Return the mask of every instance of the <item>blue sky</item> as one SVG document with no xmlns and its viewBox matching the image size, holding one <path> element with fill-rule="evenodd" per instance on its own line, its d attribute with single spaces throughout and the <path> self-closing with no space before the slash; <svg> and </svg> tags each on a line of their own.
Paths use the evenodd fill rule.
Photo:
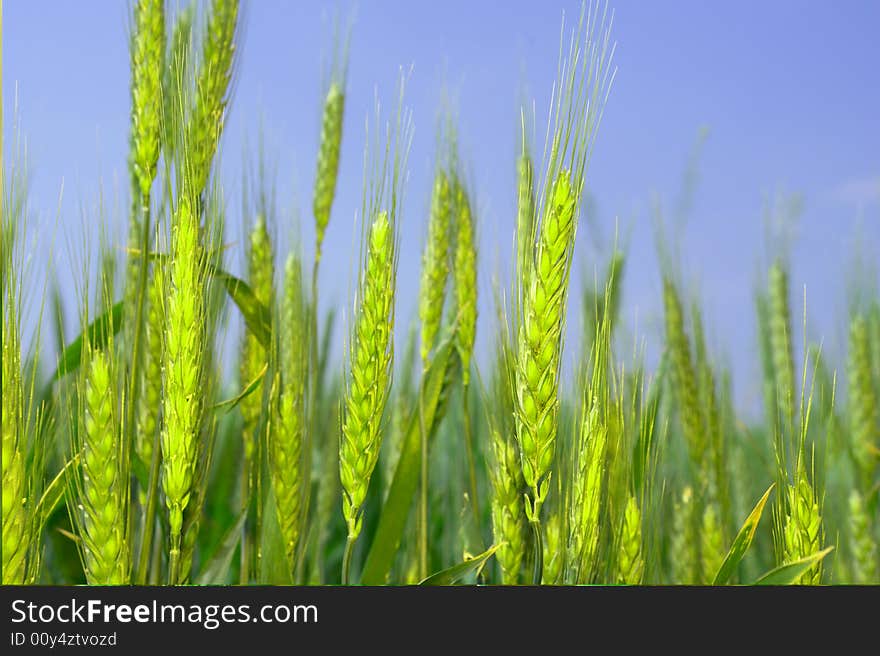
<svg viewBox="0 0 880 656">
<path fill-rule="evenodd" d="M 629 334 L 659 345 L 660 284 L 652 206 L 657 198 L 671 221 L 689 156 L 702 128 L 708 128 L 690 214 L 682 229 L 683 270 L 690 290 L 703 300 L 714 351 L 732 364 L 740 403 L 753 404 L 759 393 L 752 296 L 757 274 L 766 254 L 764 210 L 766 198 L 780 191 L 803 194 L 804 208 L 791 249 L 796 314 L 800 317 L 802 286 L 807 288 L 809 333 L 837 355 L 842 354 L 847 287 L 856 250 L 876 260 L 880 249 L 880 87 L 878 83 L 880 3 L 850 1 L 837 3 L 788 0 L 729 2 L 619 0 L 613 3 L 617 76 L 596 143 L 587 183 L 598 210 L 580 227 L 574 279 L 603 264 L 618 220 L 630 252 L 622 309 Z M 363 0 L 355 11 L 339 191 L 327 237 L 321 285 L 327 303 L 348 304 L 356 213 L 360 206 L 365 117 L 372 110 L 375 89 L 391 107 L 399 66 L 412 67 L 406 99 L 414 114 L 415 133 L 402 231 L 398 317 L 402 325 L 414 315 L 419 258 L 428 203 L 437 111 L 446 88 L 456 100 L 462 148 L 475 185 L 480 216 L 482 297 L 489 298 L 492 273 L 509 260 L 514 214 L 514 164 L 520 99 L 524 91 L 537 107 L 537 144 L 542 147 L 549 94 L 555 74 L 562 14 L 573 22 L 580 8 L 577 0 L 534 2 Z M 128 2 L 7 1 L 3 3 L 3 97 L 7 154 L 10 149 L 15 97 L 30 170 L 30 205 L 64 272 L 67 233 L 92 225 L 102 187 L 111 222 L 124 226 L 128 121 Z M 255 144 L 262 125 L 269 155 L 275 163 L 282 231 L 300 215 L 304 244 L 311 245 L 310 204 L 320 117 L 322 63 L 331 52 L 332 14 L 351 12 L 352 3 L 249 1 L 232 105 L 224 139 L 221 174 L 230 209 L 231 269 L 240 270 L 241 232 L 238 197 L 245 141 Z M 483 304 L 480 345 L 488 344 L 490 306 Z"/>
</svg>

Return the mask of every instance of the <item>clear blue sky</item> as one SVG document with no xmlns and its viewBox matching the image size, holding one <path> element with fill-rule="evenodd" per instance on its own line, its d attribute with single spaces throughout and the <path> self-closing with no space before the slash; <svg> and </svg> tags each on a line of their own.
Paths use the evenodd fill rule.
<svg viewBox="0 0 880 656">
<path fill-rule="evenodd" d="M 792 250 L 796 313 L 801 313 L 800 288 L 807 285 L 810 333 L 834 353 L 841 353 L 847 283 L 856 246 L 875 261 L 880 250 L 880 3 L 848 1 L 836 3 L 787 0 L 728 2 L 618 0 L 613 3 L 618 72 L 587 176 L 599 212 L 580 229 L 575 276 L 605 262 L 601 251 L 613 237 L 616 216 L 628 238 L 630 256 L 623 301 L 628 329 L 658 345 L 660 284 L 653 237 L 652 198 L 659 198 L 670 213 L 682 186 L 683 171 L 701 125 L 709 128 L 691 215 L 684 229 L 684 269 L 690 288 L 703 298 L 715 352 L 732 362 L 740 402 L 750 404 L 758 395 L 752 292 L 765 249 L 764 198 L 780 189 L 804 194 L 804 209 Z M 537 104 L 540 145 L 549 93 L 556 70 L 561 16 L 576 19 L 578 0 L 535 2 L 373 0 L 359 3 L 354 24 L 340 186 L 327 239 L 321 285 L 328 303 L 348 301 L 355 214 L 360 204 L 365 117 L 373 105 L 375 87 L 390 107 L 399 66 L 414 66 L 406 94 L 416 125 L 402 235 L 398 316 L 403 324 L 413 315 L 420 250 L 428 204 L 436 116 L 444 85 L 457 97 L 462 147 L 475 180 L 480 213 L 482 297 L 488 299 L 492 272 L 509 259 L 514 213 L 514 166 L 519 100 L 524 87 Z M 31 179 L 30 201 L 64 271 L 65 233 L 79 229 L 97 204 L 102 181 L 111 220 L 124 226 L 128 124 L 128 3 L 7 0 L 3 4 L 3 98 L 8 153 L 16 88 L 22 134 L 27 138 Z M 270 157 L 276 162 L 282 223 L 302 215 L 304 243 L 311 244 L 310 201 L 319 126 L 322 59 L 330 53 L 331 14 L 351 11 L 351 3 L 257 1 L 247 3 L 235 94 L 224 140 L 223 181 L 231 205 L 229 239 L 241 239 L 238 197 L 244 142 L 255 142 L 262 123 Z M 487 343 L 490 307 L 482 306 L 481 344 Z M 53 231 L 62 179 L 64 188 L 59 236 Z M 240 257 L 232 256 L 230 267 L 240 271 Z"/>
</svg>

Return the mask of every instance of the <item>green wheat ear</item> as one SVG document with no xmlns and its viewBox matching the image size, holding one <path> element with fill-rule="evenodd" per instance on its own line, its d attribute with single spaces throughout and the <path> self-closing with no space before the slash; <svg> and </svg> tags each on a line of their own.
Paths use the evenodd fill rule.
<svg viewBox="0 0 880 656">
<path fill-rule="evenodd" d="M 668 279 L 664 281 L 664 305 L 667 349 L 671 360 L 674 387 L 680 410 L 682 428 L 691 458 L 697 467 L 703 467 L 708 445 L 699 401 L 696 372 L 693 363 L 690 343 L 686 332 L 681 301 L 675 285 Z"/>
<path fill-rule="evenodd" d="M 630 495 L 627 501 L 618 549 L 618 582 L 627 585 L 638 585 L 642 583 L 645 565 L 642 548 L 641 514 L 637 500 L 634 496 Z"/>
<path fill-rule="evenodd" d="M 149 198 L 160 150 L 160 140 L 163 106 L 163 80 L 165 65 L 165 19 L 164 0 L 139 0 L 135 6 L 131 53 L 132 80 L 131 85 L 131 162 L 132 176 L 141 199 Z"/>
<path fill-rule="evenodd" d="M 878 423 L 878 400 L 872 380 L 869 336 L 867 323 L 863 316 L 857 316 L 852 319 L 850 330 L 850 342 L 848 366 L 849 403 L 852 431 L 852 449 L 864 489 L 870 488 L 877 463 L 877 438 L 880 427 Z"/>
<path fill-rule="evenodd" d="M 227 93 L 231 77 L 236 46 L 235 39 L 239 9 L 239 0 L 212 0 L 210 12 L 206 28 L 201 62 L 197 82 L 195 103 L 188 123 L 186 140 L 184 145 L 187 159 L 187 181 L 193 197 L 198 198 L 206 187 L 214 157 L 225 122 L 225 111 L 228 100 Z"/>
<path fill-rule="evenodd" d="M 461 360 L 464 386 L 468 386 L 470 379 L 470 365 L 474 349 L 478 311 L 477 306 L 477 257 L 475 228 L 470 199 L 461 182 L 456 182 L 455 189 L 456 238 L 454 260 L 454 286 L 457 311 L 457 328 L 456 335 L 457 345 Z"/>
<path fill-rule="evenodd" d="M 345 401 L 345 413 L 340 450 L 340 474 L 343 491 L 343 514 L 347 525 L 349 542 L 356 540 L 361 530 L 362 510 L 370 480 L 378 458 L 381 441 L 380 423 L 390 387 L 392 356 L 392 339 L 395 272 L 395 237 L 387 211 L 380 211 L 373 220 L 368 233 L 365 265 L 361 277 L 355 327 L 350 357 L 349 383 Z"/>
<path fill-rule="evenodd" d="M 524 276 L 531 267 L 531 255 L 534 243 L 536 218 L 533 164 L 526 140 L 523 135 L 522 150 L 517 162 L 517 226 L 516 230 L 517 270 Z"/>
<path fill-rule="evenodd" d="M 544 539 L 544 547 L 542 585 L 558 585 L 561 581 L 565 557 L 564 542 L 562 532 L 562 516 L 557 512 L 551 514 L 545 524 Z"/>
<path fill-rule="evenodd" d="M 305 383 L 307 372 L 306 310 L 303 295 L 301 260 L 292 253 L 285 264 L 284 293 L 281 311 L 281 392 L 275 421 L 276 429 L 270 433 L 269 450 L 269 460 L 279 522 L 288 558 L 292 564 L 295 560 L 301 528 L 304 484 L 307 480 L 302 469 L 302 453 L 306 422 L 305 405 Z"/>
<path fill-rule="evenodd" d="M 257 219 L 250 235 L 250 246 L 248 250 L 248 281 L 257 300 L 266 307 L 272 307 L 274 273 L 272 248 L 265 218 L 261 214 Z M 253 460 L 257 441 L 255 433 L 261 416 L 263 394 L 253 393 L 242 399 L 240 406 L 243 419 L 243 434 L 246 469 L 250 471 L 250 464 Z M 267 350 L 249 330 L 243 337 L 240 370 L 240 382 L 242 386 L 247 385 L 257 377 L 267 362 Z"/>
<path fill-rule="evenodd" d="M 722 528 L 715 503 L 707 503 L 703 512 L 700 537 L 700 560 L 702 579 L 705 584 L 711 583 L 715 574 L 719 571 L 725 554 L 724 542 L 722 534 Z"/>
<path fill-rule="evenodd" d="M 520 572 L 525 554 L 526 532 L 527 527 L 523 503 L 523 493 L 524 485 L 517 447 L 513 440 L 504 438 L 499 430 L 492 430 L 492 445 L 495 461 L 491 474 L 493 488 L 492 509 L 492 525 L 496 543 L 500 545 L 496 557 L 501 568 L 503 585 L 513 585 L 519 583 Z"/>
<path fill-rule="evenodd" d="M 162 484 L 169 513 L 170 557 L 170 581 L 176 584 L 181 574 L 176 570 L 180 560 L 184 514 L 192 498 L 204 401 L 203 376 L 205 309 L 204 286 L 204 260 L 199 239 L 199 221 L 193 211 L 191 198 L 185 193 L 179 202 L 172 226 L 172 254 L 169 270 L 164 359 L 164 383 L 162 449 Z"/>
<path fill-rule="evenodd" d="M 579 442 L 576 458 L 576 469 L 573 475 L 569 526 L 568 563 L 572 577 L 576 583 L 585 583 L 590 581 L 595 567 L 599 544 L 601 497 L 603 480 L 605 475 L 608 429 L 601 417 L 599 397 L 594 397 L 584 404 L 580 425 Z"/>
<path fill-rule="evenodd" d="M 569 262 L 574 236 L 575 191 L 572 187 L 568 172 L 562 172 L 554 183 L 550 206 L 541 227 L 533 268 L 524 285 L 523 319 L 519 331 L 517 359 L 517 438 L 521 449 L 523 476 L 531 494 L 526 510 L 531 522 L 538 521 L 540 510 L 549 490 L 549 475 L 555 452 L 558 404 L 558 376 Z"/>
<path fill-rule="evenodd" d="M 792 436 L 795 426 L 795 404 L 796 394 L 789 297 L 788 275 L 781 261 L 776 261 L 771 267 L 769 273 L 769 339 L 775 382 L 778 421 L 785 436 Z"/>
<path fill-rule="evenodd" d="M 697 571 L 699 567 L 699 562 L 697 546 L 698 540 L 695 534 L 698 517 L 695 517 L 696 509 L 692 488 L 685 487 L 680 498 L 676 500 L 673 507 L 672 528 L 669 545 L 671 569 L 671 583 L 677 585 L 691 585 L 697 582 Z"/>
<path fill-rule="evenodd" d="M 342 82 L 334 79 L 330 84 L 324 103 L 320 144 L 317 162 L 313 202 L 313 209 L 316 231 L 316 259 L 320 260 L 323 241 L 329 221 L 337 184 L 344 114 L 345 96 Z"/>
<path fill-rule="evenodd" d="M 21 375 L 21 351 L 14 292 L 15 286 L 11 281 L 7 282 L 4 270 L 2 356 L 2 428 L 2 503 L 2 581 L 4 585 L 17 585 L 25 583 L 28 547 L 27 488 L 22 450 L 24 446 L 24 390 Z M 7 248 L 6 220 L 4 215 L 4 247 Z M 8 253 L 2 253 L 3 261 L 6 267 Z"/>
<path fill-rule="evenodd" d="M 452 207 L 452 193 L 448 174 L 439 167 L 435 174 L 428 226 L 428 233 L 422 260 L 422 267 L 418 309 L 421 326 L 421 345 L 420 352 L 423 363 L 427 364 L 430 355 L 435 345 L 442 319 L 449 270 L 450 234 Z"/>
<path fill-rule="evenodd" d="M 852 557 L 853 582 L 859 584 L 878 584 L 877 544 L 872 534 L 872 522 L 863 497 L 857 490 L 852 490 L 848 501 L 850 538 Z"/>
<path fill-rule="evenodd" d="M 128 524 L 128 483 L 125 450 L 122 446 L 120 427 L 117 417 L 116 381 L 111 371 L 109 359 L 102 349 L 90 353 L 84 387 L 82 441 L 80 463 L 82 478 L 79 497 L 81 536 L 86 577 L 90 585 L 119 585 L 128 583 L 130 574 L 129 551 L 126 528 Z"/>
<path fill-rule="evenodd" d="M 794 485 L 788 486 L 787 499 L 787 511 L 783 527 L 783 554 L 786 562 L 792 562 L 812 555 L 822 550 L 823 534 L 819 502 L 805 473 L 801 470 L 797 472 Z M 809 585 L 816 585 L 820 583 L 822 571 L 821 563 L 817 563 L 802 576 L 799 583 Z"/>
<path fill-rule="evenodd" d="M 154 443 L 159 423 L 159 417 L 162 400 L 162 365 L 165 329 L 164 269 L 158 261 L 153 267 L 147 302 L 148 313 L 145 329 L 145 374 L 142 380 L 142 388 L 138 400 L 138 411 L 135 447 L 137 456 L 148 472 L 152 463 Z M 142 504 L 146 502 L 147 489 L 142 489 L 139 494 Z"/>
</svg>

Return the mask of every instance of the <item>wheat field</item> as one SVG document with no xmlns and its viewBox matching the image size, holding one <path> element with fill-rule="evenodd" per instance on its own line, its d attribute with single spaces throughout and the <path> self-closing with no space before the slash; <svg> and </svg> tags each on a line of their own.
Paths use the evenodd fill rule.
<svg viewBox="0 0 880 656">
<path fill-rule="evenodd" d="M 704 314 L 683 270 L 680 246 L 658 234 L 662 311 L 656 367 L 622 335 L 621 290 L 629 255 L 616 239 L 607 244 L 596 278 L 576 286 L 590 160 L 616 73 L 611 7 L 586 2 L 564 25 L 558 67 L 544 142 L 527 130 L 529 103 L 515 109 L 523 118 L 509 185 L 517 206 L 510 243 L 511 272 L 500 276 L 480 248 L 481 209 L 453 111 L 441 112 L 427 216 L 402 216 L 415 117 L 407 101 L 407 72 L 367 119 L 362 181 L 339 176 L 343 136 L 350 52 L 345 24 L 330 35 L 335 55 L 321 98 L 320 145 L 314 156 L 315 184 L 301 220 L 314 222 L 315 243 L 304 243 L 298 223 L 278 214 L 269 179 L 252 179 L 244 242 L 227 238 L 230 219 L 219 164 L 238 60 L 245 13 L 237 0 L 211 0 L 174 10 L 163 0 L 136 0 L 131 8 L 129 149 L 126 211 L 107 220 L 127 225 L 127 242 L 116 248 L 102 244 L 96 266 L 83 265 L 75 296 L 62 299 L 49 275 L 31 266 L 26 162 L 5 145 L 2 174 L 2 584 L 178 585 L 245 584 L 799 585 L 880 583 L 880 300 L 873 286 L 848 308 L 846 361 L 829 362 L 819 344 L 798 339 L 805 331 L 804 301 L 785 248 L 776 248 L 754 287 L 762 413 L 757 420 L 735 406 L 729 367 L 709 349 Z M 340 220 L 333 203 L 341 186 L 362 191 L 347 307 L 318 312 L 324 233 Z M 416 249 L 420 254 L 416 321 L 400 330 L 398 263 Z M 62 310 L 77 319 L 78 335 L 48 348 L 41 336 L 64 335 Z M 401 221 L 425 223 L 422 244 L 402 244 Z M 231 349 L 224 337 L 230 315 L 244 326 Z M 480 277 L 494 280 L 491 298 L 480 298 Z M 229 263 L 242 256 L 246 274 L 232 275 Z"/>
</svg>

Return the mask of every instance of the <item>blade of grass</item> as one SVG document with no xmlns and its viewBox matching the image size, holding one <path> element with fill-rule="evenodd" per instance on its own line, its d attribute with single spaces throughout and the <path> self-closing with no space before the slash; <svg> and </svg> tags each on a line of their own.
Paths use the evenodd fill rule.
<svg viewBox="0 0 880 656">
<path fill-rule="evenodd" d="M 453 585 L 457 583 L 467 576 L 473 573 L 478 574 L 482 569 L 488 560 L 497 550 L 499 545 L 495 545 L 478 555 L 434 574 L 426 578 L 419 583 L 420 586 L 432 586 Z"/>
<path fill-rule="evenodd" d="M 782 565 L 766 573 L 754 582 L 754 585 L 792 585 L 798 581 L 804 573 L 827 556 L 834 548 L 833 546 L 801 559 L 788 563 Z"/>
<path fill-rule="evenodd" d="M 229 572 L 241 535 L 241 530 L 247 516 L 247 512 L 242 512 L 236 522 L 228 531 L 218 547 L 217 551 L 204 567 L 200 575 L 196 581 L 196 585 L 204 586 L 209 585 L 223 585 L 229 583 Z"/>
<path fill-rule="evenodd" d="M 714 578 L 712 585 L 723 585 L 728 582 L 751 545 L 766 504 L 775 485 L 775 483 L 769 487 L 753 509 L 741 527 L 731 547 Z"/>
</svg>

